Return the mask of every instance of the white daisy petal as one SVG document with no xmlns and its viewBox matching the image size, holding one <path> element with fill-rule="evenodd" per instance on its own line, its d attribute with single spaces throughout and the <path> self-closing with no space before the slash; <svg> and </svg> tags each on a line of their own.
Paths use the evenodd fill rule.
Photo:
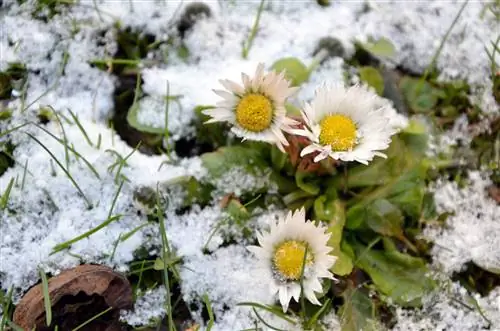
<svg viewBox="0 0 500 331">
<path fill-rule="evenodd" d="M 272 279 L 270 279 L 270 295 L 277 294 L 284 311 L 288 309 L 289 303 L 292 297 L 298 301 L 301 294 L 314 304 L 320 304 L 314 292 L 322 292 L 321 278 L 333 279 L 333 275 L 330 270 L 337 258 L 328 254 L 331 250 L 327 243 L 331 234 L 326 233 L 327 228 L 323 226 L 318 226 L 313 222 L 306 220 L 305 208 L 290 212 L 275 224 L 271 224 L 270 231 L 264 234 L 258 234 L 260 249 L 250 246 L 249 250 L 253 251 L 258 259 L 269 268 Z M 306 271 L 302 276 L 302 270 L 304 255 L 307 250 Z M 305 292 L 301 293 L 300 279 L 303 275 L 303 287 Z"/>
<path fill-rule="evenodd" d="M 279 300 L 283 308 L 283 311 L 286 312 L 288 308 L 289 302 L 291 298 L 291 295 L 289 295 L 288 290 L 286 286 L 282 286 L 284 287 L 280 287 L 279 292 Z"/>
<path fill-rule="evenodd" d="M 384 157 L 386 156 L 381 152 L 389 147 L 392 136 L 407 125 L 408 121 L 404 116 L 397 114 L 391 103 L 375 94 L 373 90 L 360 85 L 356 85 L 349 88 L 340 85 L 328 86 L 324 85 L 318 89 L 312 102 L 304 105 L 301 114 L 306 126 L 302 131 L 295 130 L 294 134 L 308 137 L 311 141 L 311 145 L 304 148 L 303 156 L 316 150 L 322 151 L 314 158 L 314 162 L 318 162 L 328 157 L 348 162 L 353 160 L 367 165 L 375 156 Z M 317 147 L 309 147 L 315 144 Z"/>
<path fill-rule="evenodd" d="M 240 95 L 244 94 L 245 92 L 244 88 L 240 85 L 230 80 L 220 80 L 221 86 L 222 84 L 224 88 L 230 91 L 235 94 Z"/>
<path fill-rule="evenodd" d="M 229 80 L 220 80 L 221 85 L 227 90 L 213 90 L 223 100 L 216 103 L 217 111 L 207 111 L 203 113 L 212 117 L 207 123 L 220 122 L 228 122 L 232 125 L 231 131 L 244 140 L 264 141 L 276 145 L 282 152 L 288 144 L 283 132 L 289 132 L 298 122 L 287 117 L 285 105 L 286 99 L 296 91 L 296 87 L 290 87 L 290 82 L 286 80 L 284 76 L 275 72 L 264 73 L 264 63 L 257 66 L 254 76 L 251 77 L 244 73 L 241 74 L 242 86 Z"/>
<path fill-rule="evenodd" d="M 311 144 L 303 149 L 302 150 L 300 154 L 301 157 L 314 152 L 318 150 L 318 149 L 315 145 Z"/>
</svg>

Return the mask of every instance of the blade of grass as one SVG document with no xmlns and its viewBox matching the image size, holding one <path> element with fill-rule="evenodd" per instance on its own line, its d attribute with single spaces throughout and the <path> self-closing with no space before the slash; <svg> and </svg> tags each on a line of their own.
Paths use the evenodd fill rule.
<svg viewBox="0 0 500 331">
<path fill-rule="evenodd" d="M 53 85 L 52 85 L 40 95 L 36 98 L 29 104 L 27 106 L 21 107 L 21 112 L 24 112 L 46 95 L 59 86 L 59 82 L 64 72 L 64 69 L 69 57 L 69 53 L 66 49 L 63 53 L 63 57 L 56 80 Z"/>
<path fill-rule="evenodd" d="M 141 145 L 142 142 L 140 140 L 139 142 L 135 148 L 124 158 L 120 161 L 117 172 L 115 176 L 115 182 L 118 182 L 119 177 L 123 168 L 126 164 L 126 162 L 138 149 Z"/>
<path fill-rule="evenodd" d="M 251 302 L 242 302 L 237 304 L 237 306 L 249 306 L 253 308 L 259 308 L 265 310 L 282 319 L 290 323 L 295 325 L 296 323 L 293 319 L 289 318 L 286 314 L 284 314 L 280 308 L 267 306 L 262 304 Z"/>
<path fill-rule="evenodd" d="M 112 251 L 109 258 L 109 262 L 111 263 L 113 261 L 116 251 L 118 245 L 121 239 L 121 235 L 123 235 L 120 233 L 117 239 L 114 243 Z"/>
<path fill-rule="evenodd" d="M 6 322 L 7 325 L 15 331 L 24 331 L 23 328 L 22 328 L 14 323 L 9 319 L 7 319 Z"/>
<path fill-rule="evenodd" d="M 77 328 L 72 329 L 72 331 L 77 331 L 81 329 L 92 322 L 93 321 L 107 313 L 113 309 L 113 307 L 108 307 L 107 309 L 97 314 L 88 320 L 76 327 Z"/>
<path fill-rule="evenodd" d="M 97 232 L 111 223 L 118 220 L 123 216 L 121 215 L 116 215 L 109 218 L 102 223 L 96 227 L 88 231 L 83 234 L 76 237 L 70 240 L 54 246 L 53 251 L 48 255 L 52 255 L 60 251 L 70 247 L 72 244 L 90 236 L 91 235 Z"/>
<path fill-rule="evenodd" d="M 68 146 L 63 140 L 57 137 L 49 131 L 36 123 L 31 123 L 49 135 L 58 142 L 63 145 L 67 146 L 69 151 L 71 151 L 77 157 L 82 159 L 89 169 L 95 176 L 98 179 L 100 179 L 100 175 L 97 171 L 88 160 L 79 153 L 72 147 Z"/>
<path fill-rule="evenodd" d="M 68 110 L 68 111 L 70 114 L 75 123 L 82 133 L 85 139 L 89 145 L 93 147 L 93 144 L 88 135 L 86 131 L 81 124 L 77 116 L 69 109 Z"/>
<path fill-rule="evenodd" d="M 10 288 L 5 297 L 2 296 L 2 311 L 3 309 L 2 319 L 0 325 L 0 331 L 4 331 L 6 323 L 7 324 L 8 324 L 9 318 L 9 313 L 12 300 L 13 291 L 13 287 L 10 287 Z M 0 294 L 2 293 L 0 290 Z"/>
<path fill-rule="evenodd" d="M 123 179 L 120 183 L 115 195 L 112 202 L 110 209 L 108 213 L 108 219 L 111 218 L 116 202 L 121 191 L 122 187 L 124 183 Z"/>
<path fill-rule="evenodd" d="M 114 257 L 117 247 L 120 243 L 125 241 L 130 238 L 130 237 L 141 229 L 150 224 L 150 222 L 145 222 L 132 230 L 126 233 L 125 234 L 121 233 L 120 234 L 114 245 L 112 253 L 110 257 L 110 261 L 112 261 Z"/>
<path fill-rule="evenodd" d="M 213 237 L 220 228 L 230 220 L 230 217 L 226 217 L 217 223 L 215 227 L 211 232 L 208 238 L 203 247 L 203 250 L 207 250 L 208 245 Z M 243 205 L 243 207 L 247 207 L 259 199 L 262 195 L 260 193 L 259 195 Z"/>
<path fill-rule="evenodd" d="M 166 235 L 166 230 L 164 222 L 163 211 L 162 206 L 161 208 L 159 189 L 157 183 L 156 198 L 156 204 L 157 216 L 160 226 L 160 230 L 162 242 L 162 252 L 161 256 L 163 261 L 167 261 L 167 260 L 170 255 L 170 251 L 168 239 Z M 168 325 L 169 331 L 174 331 L 175 327 L 173 323 L 170 287 L 170 282 L 168 272 L 168 267 L 167 263 L 163 263 L 164 268 L 163 272 L 164 278 L 164 283 L 166 290 L 166 307 L 168 319 Z"/>
<path fill-rule="evenodd" d="M 11 190 L 14 184 L 14 178 L 11 178 L 4 193 L 0 198 L 0 207 L 3 211 L 7 207 L 8 201 L 10 196 Z"/>
<path fill-rule="evenodd" d="M 143 273 L 144 267 L 144 263 L 145 265 L 146 260 L 143 260 L 142 263 L 139 275 L 139 278 L 137 284 L 136 290 L 134 294 L 134 295 L 137 299 L 138 293 L 140 290 L 140 286 L 142 282 Z"/>
<path fill-rule="evenodd" d="M 92 203 L 90 201 L 85 195 L 79 186 L 73 178 L 69 172 L 59 161 L 51 151 L 42 143 L 35 137 L 29 133 L 25 133 L 38 143 L 52 158 L 59 166 L 68 177 L 72 183 L 79 192 L 83 197 L 85 200 L 87 204 L 88 209 L 92 209 L 93 207 Z"/>
<path fill-rule="evenodd" d="M 312 329 L 313 325 L 315 325 L 317 322 L 322 313 L 324 313 L 329 307 L 331 303 L 331 298 L 327 299 L 323 305 L 309 320 L 306 325 L 306 329 Z"/>
<path fill-rule="evenodd" d="M 27 158 L 24 166 L 23 176 L 21 182 L 21 191 L 23 191 L 25 185 L 25 181 L 28 167 L 28 160 Z"/>
<path fill-rule="evenodd" d="M 48 287 L 48 281 L 45 273 L 40 267 L 39 269 L 39 273 L 41 278 L 42 284 L 42 290 L 44 301 L 45 312 L 46 318 L 46 326 L 50 326 L 52 322 L 52 318 L 51 301 L 49 292 Z"/>
<path fill-rule="evenodd" d="M 210 331 L 212 329 L 214 322 L 214 316 L 211 305 L 210 301 L 207 294 L 204 294 L 202 298 L 205 305 L 206 306 L 209 317 L 209 321 L 207 326 L 206 331 Z"/>
<path fill-rule="evenodd" d="M 57 122 L 61 128 L 62 133 L 63 137 L 62 139 L 64 148 L 65 155 L 66 167 L 68 170 L 69 172 L 70 165 L 70 161 L 68 147 L 68 141 L 64 127 L 64 126 L 59 115 L 57 111 L 53 110 L 53 112 L 56 117 Z"/>
<path fill-rule="evenodd" d="M 429 65 L 427 67 L 425 71 L 416 88 L 416 93 L 419 93 L 424 81 L 427 79 L 430 72 L 436 67 L 437 60 L 448 38 L 456 23 L 457 23 L 469 0 L 466 0 L 461 7 L 442 39 L 438 48 L 434 54 Z"/>
<path fill-rule="evenodd" d="M 168 125 L 169 121 L 168 117 L 169 115 L 170 95 L 170 86 L 168 81 L 167 80 L 166 88 L 166 92 L 165 111 L 165 128 L 164 137 L 166 146 L 167 154 L 167 155 L 170 159 L 170 144 L 168 140 L 169 138 L 169 132 Z"/>
<path fill-rule="evenodd" d="M 2 137 L 7 135 L 21 128 L 30 124 L 31 123 L 27 122 L 26 123 L 19 125 L 13 128 L 3 132 L 0 132 L 0 138 L 2 138 Z"/>
<path fill-rule="evenodd" d="M 286 331 L 288 330 L 280 329 L 271 325 L 264 320 L 258 313 L 256 309 L 252 307 L 252 309 L 255 314 L 260 321 L 266 326 L 270 329 L 277 331 Z"/>
<path fill-rule="evenodd" d="M 264 7 L 265 0 L 261 0 L 257 13 L 255 21 L 246 44 L 243 45 L 242 54 L 243 59 L 247 59 L 248 55 L 249 52 L 252 46 L 252 45 L 257 33 L 261 15 Z"/>
</svg>

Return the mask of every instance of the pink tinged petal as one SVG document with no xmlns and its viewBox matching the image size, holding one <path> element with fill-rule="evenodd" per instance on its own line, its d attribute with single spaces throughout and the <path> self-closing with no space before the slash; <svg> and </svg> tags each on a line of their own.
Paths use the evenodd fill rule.
<svg viewBox="0 0 500 331">
<path fill-rule="evenodd" d="M 289 144 L 289 143 L 283 134 L 281 130 L 282 129 L 277 128 L 273 126 L 272 125 L 271 129 L 274 134 L 280 143 L 286 146 L 290 145 Z"/>
<path fill-rule="evenodd" d="M 240 85 L 232 81 L 228 80 L 220 80 L 221 85 L 228 90 L 236 94 L 240 95 L 244 94 L 245 91 L 243 87 Z"/>
<path fill-rule="evenodd" d="M 327 151 L 323 151 L 315 157 L 313 161 L 316 163 L 324 159 L 325 159 L 329 156 L 329 152 Z"/>
<path fill-rule="evenodd" d="M 244 87 L 244 90 L 247 91 L 251 88 L 251 81 L 248 75 L 244 73 L 242 73 L 241 76 Z"/>
<path fill-rule="evenodd" d="M 288 291 L 286 286 L 282 286 L 279 290 L 279 299 L 281 304 L 283 308 L 283 312 L 285 312 L 287 311 L 290 299 L 289 294 L 288 296 Z"/>
<path fill-rule="evenodd" d="M 318 150 L 318 146 L 317 148 L 316 146 L 312 144 L 308 146 L 307 146 L 301 151 L 300 156 L 302 157 L 306 155 L 310 154 Z"/>
<path fill-rule="evenodd" d="M 291 129 L 286 131 L 292 134 L 300 136 L 307 137 L 309 138 L 311 136 L 311 132 L 307 131 L 309 130 L 299 129 Z"/>
<path fill-rule="evenodd" d="M 283 116 L 282 122 L 286 125 L 288 126 L 292 126 L 300 124 L 300 122 L 296 120 L 286 116 L 284 118 Z"/>
<path fill-rule="evenodd" d="M 214 93 L 228 101 L 236 102 L 239 98 L 233 94 L 229 92 L 222 90 L 218 90 L 214 89 L 213 91 Z"/>
</svg>

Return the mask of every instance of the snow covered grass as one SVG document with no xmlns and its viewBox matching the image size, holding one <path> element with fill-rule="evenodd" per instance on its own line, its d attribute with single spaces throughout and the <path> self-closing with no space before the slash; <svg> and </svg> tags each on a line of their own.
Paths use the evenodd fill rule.
<svg viewBox="0 0 500 331">
<path fill-rule="evenodd" d="M 136 295 L 134 310 L 121 312 L 121 321 L 133 327 L 164 325 L 179 329 L 245 330 L 301 330 L 306 319 L 314 330 L 350 330 L 387 328 L 401 330 L 500 330 L 500 294 L 498 285 L 482 296 L 454 279 L 471 262 L 498 278 L 500 270 L 500 208 L 485 188 L 498 183 L 500 136 L 494 124 L 499 115 L 498 68 L 498 3 L 338 1 L 324 7 L 313 1 L 208 1 L 194 11 L 205 15 L 189 17 L 184 13 L 193 1 L 66 1 L 4 0 L 0 8 L 0 238 L 1 330 L 11 317 L 7 292 L 12 289 L 14 306 L 29 288 L 40 282 L 39 267 L 51 276 L 83 263 L 104 264 L 128 275 Z M 427 204 L 416 212 L 402 208 L 407 221 L 403 237 L 383 235 L 385 251 L 393 238 L 404 257 L 423 259 L 440 285 L 431 293 L 424 294 L 421 308 L 403 307 L 392 291 L 377 281 L 376 272 L 366 267 L 366 255 L 374 261 L 380 258 L 381 236 L 361 254 L 352 244 L 354 271 L 339 275 L 318 306 L 308 307 L 307 313 L 298 303 L 284 316 L 255 257 L 245 247 L 255 243 L 256 231 L 263 231 L 293 208 L 306 204 L 319 219 L 317 199 L 330 193 L 311 193 L 326 177 L 288 176 L 288 166 L 278 167 L 280 156 L 273 153 L 268 163 L 265 146 L 240 143 L 223 125 L 203 126 L 197 107 L 214 105 L 219 99 L 212 89 L 220 89 L 219 79 L 239 80 L 241 72 L 253 72 L 260 61 L 269 69 L 278 60 L 292 57 L 313 68 L 301 83 L 299 93 L 290 101 L 289 112 L 313 98 L 315 89 L 324 82 L 336 83 L 364 81 L 377 89 L 379 76 L 363 76 L 362 68 L 371 67 L 382 73 L 384 97 L 391 99 L 398 111 L 404 111 L 391 91 L 399 89 L 402 76 L 430 83 L 397 93 L 409 109 L 409 118 L 416 114 L 427 122 L 433 135 L 431 154 L 436 178 L 421 178 L 434 194 L 435 212 L 426 215 Z M 358 174 L 359 186 L 345 187 L 342 180 L 324 181 L 338 188 L 338 198 L 348 201 L 346 230 L 355 236 L 350 211 L 365 196 L 377 195 L 378 178 L 383 182 L 386 168 L 396 171 L 400 165 L 377 163 L 371 168 L 339 168 L 338 174 L 349 171 Z M 329 56 L 316 64 L 319 39 L 326 37 L 334 38 L 337 46 L 329 48 Z M 369 48 L 382 38 L 391 42 L 394 52 Z M 349 255 L 339 240 L 336 252 Z M 137 112 L 130 122 L 129 108 Z M 385 70 L 397 75 L 396 82 Z"/>
</svg>

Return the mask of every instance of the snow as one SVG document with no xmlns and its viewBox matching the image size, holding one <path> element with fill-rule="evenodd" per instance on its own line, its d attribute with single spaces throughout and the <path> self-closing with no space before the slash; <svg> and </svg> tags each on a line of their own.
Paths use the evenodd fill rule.
<svg viewBox="0 0 500 331">
<path fill-rule="evenodd" d="M 406 310 L 399 308 L 395 309 L 398 322 L 392 331 L 415 331 L 428 330 L 443 331 L 447 330 L 462 331 L 471 331 L 500 330 L 500 289 L 496 288 L 486 297 L 481 297 L 478 295 L 471 296 L 466 290 L 457 283 L 449 283 L 443 284 L 443 289 L 425 298 L 423 308 L 416 311 Z M 479 312 L 476 303 L 480 308 L 483 315 Z"/>
<path fill-rule="evenodd" d="M 485 269 L 500 273 L 500 207 L 487 193 L 486 188 L 490 183 L 489 179 L 485 178 L 487 173 L 482 173 L 475 171 L 469 173 L 470 184 L 460 190 L 455 182 L 442 182 L 438 183 L 434 193 L 438 212 L 449 212 L 453 213 L 446 220 L 445 226 L 429 227 L 424 232 L 424 236 L 435 244 L 431 254 L 444 272 L 450 274 L 463 268 L 466 263 L 471 261 Z"/>
<path fill-rule="evenodd" d="M 136 250 L 144 246 L 154 255 L 159 247 L 158 227 L 146 226 L 117 246 L 112 260 L 110 255 L 119 236 L 147 222 L 146 216 L 137 214 L 133 193 L 140 187 L 156 188 L 157 181 L 163 184 L 187 175 L 200 179 L 207 175 L 199 157 L 179 159 L 162 165 L 167 156 L 148 156 L 135 151 L 120 172 L 129 180 L 124 182 L 111 214 L 123 217 L 89 237 L 75 243 L 69 250 L 50 255 L 54 246 L 91 230 L 107 219 L 119 185 L 115 180 L 117 168 L 110 168 L 116 161 L 111 149 L 124 157 L 133 151 L 106 123 L 114 113 L 113 96 L 116 78 L 88 62 L 111 57 L 117 48 L 113 26 L 117 23 L 154 35 L 160 43 L 172 36 L 172 25 L 192 1 L 81 1 L 45 22 L 31 17 L 34 0 L 19 5 L 16 0 L 4 0 L 0 12 L 0 70 L 5 70 L 10 62 L 22 62 L 29 70 L 29 80 L 25 101 L 18 97 L 6 104 L 15 111 L 12 120 L 0 122 L 1 130 L 35 120 L 40 107 L 49 106 L 69 118 L 68 108 L 77 115 L 92 142 L 91 146 L 76 125 L 63 121 L 65 140 L 98 171 L 99 179 L 70 150 L 67 164 L 65 147 L 31 124 L 1 139 L 14 141 L 16 164 L 0 177 L 0 192 L 4 192 L 11 178 L 16 179 L 7 210 L 0 212 L 0 282 L 2 289 L 15 288 L 16 302 L 23 292 L 38 281 L 37 267 L 41 266 L 48 272 L 55 273 L 83 262 L 102 263 L 126 272 Z M 252 73 L 258 62 L 268 65 L 283 57 L 297 57 L 307 65 L 311 63 L 318 39 L 327 36 L 338 38 L 351 55 L 354 40 L 383 37 L 392 41 L 397 49 L 396 58 L 385 63 L 417 71 L 425 69 L 460 7 L 458 2 L 333 1 L 330 7 L 321 7 L 312 1 L 268 1 L 247 60 L 241 57 L 241 45 L 248 37 L 258 6 L 257 1 L 206 1 L 213 15 L 198 22 L 186 35 L 184 42 L 190 55 L 186 60 L 173 55 L 164 63 L 161 49 L 149 53 L 146 59 L 163 60 L 142 63 L 143 92 L 151 98 L 164 98 L 168 80 L 171 95 L 182 95 L 178 105 L 172 101 L 167 122 L 174 141 L 193 134 L 193 109 L 198 105 L 212 105 L 219 100 L 212 90 L 220 87 L 218 79 L 239 80 L 241 72 Z M 252 327 L 255 319 L 250 308 L 235 305 L 243 301 L 273 303 L 253 257 L 245 249 L 245 238 L 237 237 L 237 242 L 228 244 L 222 232 L 216 232 L 207 246 L 208 253 L 203 249 L 212 231 L 224 216 L 219 206 L 195 207 L 181 216 L 173 212 L 182 203 L 183 193 L 169 188 L 172 197 L 166 220 L 167 234 L 175 253 L 182 258 L 181 287 L 184 300 L 200 304 L 200 296 L 207 294 L 218 318 L 213 330 L 234 330 Z M 471 173 L 472 186 L 460 190 L 452 183 L 440 183 L 435 191 L 440 210 L 454 210 L 456 215 L 448 217 L 448 228 L 428 230 L 426 237 L 436 243 L 432 254 L 447 274 L 471 260 L 487 268 L 497 268 L 500 257 L 498 207 L 483 193 L 487 182 L 480 173 Z M 499 112 L 490 92 L 489 61 L 483 49 L 498 26 L 490 14 L 480 15 L 485 3 L 470 1 L 452 32 L 437 61 L 442 79 L 463 78 L 478 86 L 474 99 L 487 113 Z M 125 313 L 123 318 L 133 325 L 145 324 L 151 318 L 163 315 L 164 288 L 158 287 L 137 300 L 135 312 Z M 311 74 L 310 81 L 303 86 L 296 99 L 306 101 L 312 97 L 318 84 L 324 81 L 335 83 L 343 80 L 344 59 L 330 58 Z M 241 169 L 233 169 L 215 185 L 221 194 L 243 194 L 243 189 L 258 189 L 269 185 L 269 175 L 243 176 Z M 465 319 L 466 325 L 479 330 L 484 324 L 482 318 L 443 302 L 437 311 L 447 321 Z M 141 102 L 140 122 L 162 129 L 165 121 L 163 105 L 148 105 L 146 99 Z M 46 151 L 24 132 L 32 133 L 66 168 L 93 206 L 91 210 L 71 181 Z M 500 329 L 497 313 L 499 293 L 497 288 L 488 298 L 477 298 Z M 436 328 L 435 320 L 421 322 L 400 312 L 399 330 L 412 330 L 411 325 Z M 277 213 L 269 210 L 249 223 L 251 227 L 264 227 Z M 282 320 L 262 312 L 263 317 L 273 326 L 289 330 L 294 329 Z M 44 127 L 58 137 L 64 137 L 61 127 L 53 121 Z M 333 312 L 325 320 L 331 330 L 339 326 Z M 21 188 L 25 163 L 27 167 L 25 182 Z M 456 323 L 447 326 L 454 330 L 460 330 Z"/>
</svg>

